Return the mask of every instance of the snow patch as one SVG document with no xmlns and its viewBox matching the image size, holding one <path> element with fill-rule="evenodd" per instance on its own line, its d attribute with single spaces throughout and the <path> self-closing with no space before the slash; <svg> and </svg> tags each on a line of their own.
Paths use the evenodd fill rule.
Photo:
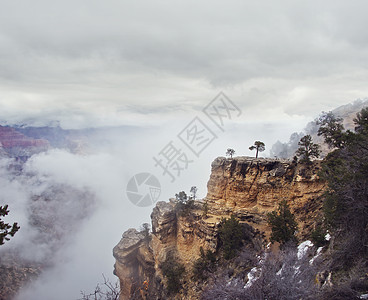
<svg viewBox="0 0 368 300">
<path fill-rule="evenodd" d="M 255 267 L 254 266 L 248 274 L 247 273 L 248 281 L 244 287 L 244 289 L 246 289 L 250 287 L 251 287 L 255 280 L 256 281 L 258 278 L 259 277 L 255 274 L 258 272 L 259 268 Z"/>
<path fill-rule="evenodd" d="M 323 248 L 324 247 L 319 247 L 317 250 L 316 255 L 312 258 L 310 259 L 309 264 L 312 265 L 316 258 L 318 258 Z"/>
<path fill-rule="evenodd" d="M 304 257 L 310 247 L 313 247 L 313 243 L 311 241 L 307 240 L 308 241 L 305 241 L 298 246 L 298 251 L 297 256 L 299 260 Z"/>
</svg>

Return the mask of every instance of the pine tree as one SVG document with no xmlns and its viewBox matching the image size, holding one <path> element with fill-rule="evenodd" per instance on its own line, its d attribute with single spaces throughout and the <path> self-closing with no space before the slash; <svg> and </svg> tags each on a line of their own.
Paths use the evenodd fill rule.
<svg viewBox="0 0 368 300">
<path fill-rule="evenodd" d="M 263 142 L 259 141 L 255 141 L 254 143 L 255 144 L 251 146 L 250 145 L 249 150 L 253 151 L 251 150 L 256 150 L 256 158 L 258 158 L 258 154 L 259 152 L 263 152 L 265 149 L 265 144 Z"/>
<path fill-rule="evenodd" d="M 1 221 L 1 217 L 7 216 L 9 212 L 8 207 L 8 205 L 4 205 L 6 206 L 0 206 L 0 245 L 3 245 L 5 242 L 10 240 L 9 236 L 13 237 L 15 234 L 20 228 L 16 222 L 12 225 L 10 225 L 2 220 Z"/>
<path fill-rule="evenodd" d="M 235 150 L 231 148 L 228 148 L 226 154 L 226 156 L 230 156 L 231 159 L 232 157 L 235 153 Z"/>
<path fill-rule="evenodd" d="M 311 158 L 318 158 L 320 154 L 320 152 L 319 145 L 312 142 L 312 137 L 309 135 L 305 135 L 307 136 L 302 137 L 299 142 L 298 145 L 300 146 L 296 152 L 296 155 L 302 159 L 299 160 L 303 163 L 307 163 L 307 164 L 311 163 Z"/>
<path fill-rule="evenodd" d="M 343 147 L 345 141 L 344 140 L 345 134 L 343 134 L 344 127 L 342 124 L 343 119 L 335 116 L 332 112 L 323 112 L 322 114 L 316 122 L 316 124 L 320 126 L 318 130 L 318 136 L 323 136 L 326 144 L 331 148 L 339 148 Z"/>
<path fill-rule="evenodd" d="M 283 245 L 290 241 L 296 241 L 295 233 L 297 229 L 297 224 L 294 216 L 291 212 L 286 200 L 281 201 L 277 210 L 273 211 L 267 215 L 268 223 L 271 227 L 272 231 L 270 239 L 271 242 L 278 242 Z"/>
<path fill-rule="evenodd" d="M 242 241 L 243 237 L 243 231 L 242 226 L 233 214 L 229 219 L 222 219 L 219 225 L 219 237 L 224 253 L 224 258 L 229 259 L 234 258 L 236 254 L 238 249 L 240 249 L 243 243 Z"/>
</svg>

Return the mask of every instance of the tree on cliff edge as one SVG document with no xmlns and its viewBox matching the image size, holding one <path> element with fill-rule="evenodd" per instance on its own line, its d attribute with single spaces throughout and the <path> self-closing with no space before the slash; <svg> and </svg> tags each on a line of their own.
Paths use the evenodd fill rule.
<svg viewBox="0 0 368 300">
<path fill-rule="evenodd" d="M 296 152 L 296 156 L 301 157 L 301 162 L 303 163 L 307 163 L 307 164 L 311 163 L 311 158 L 318 158 L 320 154 L 320 149 L 319 145 L 312 142 L 312 137 L 309 135 L 305 135 L 307 136 L 302 137 L 299 142 L 298 145 L 300 146 Z"/>
<path fill-rule="evenodd" d="M 2 220 L 1 218 L 9 214 L 8 205 L 4 205 L 6 206 L 0 206 L 0 245 L 2 245 L 7 241 L 11 239 L 7 236 L 9 236 L 13 237 L 15 234 L 20 228 L 16 222 L 11 225 L 10 225 Z"/>
<path fill-rule="evenodd" d="M 226 156 L 230 156 L 231 159 L 235 153 L 235 150 L 231 148 L 228 148 L 226 152 Z"/>
<path fill-rule="evenodd" d="M 249 147 L 249 150 L 254 151 L 252 150 L 256 150 L 256 158 L 258 158 L 258 154 L 259 152 L 263 152 L 265 149 L 265 144 L 263 142 L 259 141 L 255 141 L 253 145 Z"/>
<path fill-rule="evenodd" d="M 177 194 L 175 194 L 176 200 L 176 204 L 175 208 L 177 212 L 178 212 L 180 216 L 189 217 L 190 214 L 195 205 L 194 206 L 195 201 L 194 201 L 193 197 L 188 197 L 186 193 L 183 191 L 182 191 Z M 197 189 L 196 187 L 192 187 L 191 191 L 193 194 L 194 190 L 196 194 Z"/>
<path fill-rule="evenodd" d="M 191 195 L 192 193 L 191 199 L 196 200 L 196 197 L 198 189 L 196 186 L 192 186 L 190 190 Z"/>
<path fill-rule="evenodd" d="M 344 127 L 342 123 L 343 119 L 339 117 L 336 117 L 331 111 L 327 113 L 324 111 L 316 122 L 316 124 L 320 126 L 318 130 L 318 136 L 323 136 L 326 144 L 331 148 L 342 148 L 345 143 L 345 139 L 346 135 L 343 133 Z"/>
</svg>

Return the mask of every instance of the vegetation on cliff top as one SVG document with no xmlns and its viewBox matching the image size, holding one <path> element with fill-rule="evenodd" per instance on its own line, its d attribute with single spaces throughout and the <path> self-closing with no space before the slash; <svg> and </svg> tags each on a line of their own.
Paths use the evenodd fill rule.
<svg viewBox="0 0 368 300">
<path fill-rule="evenodd" d="M 249 147 L 249 150 L 254 151 L 252 150 L 256 150 L 256 156 L 254 157 L 258 158 L 258 154 L 259 152 L 263 152 L 265 149 L 265 143 L 261 141 L 256 141 L 255 140 L 254 145 L 253 145 Z"/>
<path fill-rule="evenodd" d="M 335 242 L 332 250 L 330 268 L 336 275 L 335 281 L 344 281 L 351 289 L 359 292 L 368 291 L 368 278 L 366 272 L 368 265 L 368 108 L 364 108 L 354 120 L 355 124 L 355 131 L 345 131 L 340 119 L 336 119 L 327 113 L 321 121 L 325 128 L 320 131 L 330 146 L 335 148 L 325 159 L 322 165 L 321 177 L 327 180 L 329 188 L 325 195 L 324 205 L 325 225 L 333 235 Z"/>
<path fill-rule="evenodd" d="M 318 221 L 310 235 L 315 247 L 329 247 L 321 257 L 319 253 L 314 257 L 303 254 L 294 245 L 291 249 L 289 241 L 295 241 L 296 222 L 286 203 L 282 201 L 278 209 L 268 215 L 268 221 L 272 229 L 271 240 L 280 242 L 284 246 L 279 253 L 272 253 L 266 252 L 251 271 L 239 271 L 219 275 L 203 294 L 203 299 L 266 299 L 359 299 L 359 295 L 368 293 L 368 227 L 368 107 L 357 114 L 354 131 L 344 131 L 342 119 L 334 117 L 331 113 L 323 113 L 317 122 L 320 126 L 318 134 L 324 137 L 326 143 L 332 150 L 323 161 L 320 177 L 328 183 L 328 189 L 324 196 L 323 203 L 323 222 Z M 311 158 L 318 157 L 319 151 L 318 146 L 312 142 L 311 138 L 305 136 L 299 143 L 300 149 L 297 154 L 301 157 L 301 162 L 309 163 Z M 332 239 L 329 243 L 325 238 L 327 231 L 332 235 Z"/>
<path fill-rule="evenodd" d="M 228 148 L 226 152 L 226 156 L 230 156 L 231 159 L 235 153 L 235 150 L 231 148 Z"/>
<path fill-rule="evenodd" d="M 341 119 L 335 117 L 330 113 L 323 113 L 317 122 L 320 126 L 318 134 L 324 137 L 325 141 L 332 150 L 323 161 L 319 177 L 328 183 L 328 189 L 323 198 L 323 218 L 314 220 L 315 224 L 310 229 L 310 237 L 313 243 L 308 241 L 310 248 L 302 244 L 297 247 L 295 234 L 297 230 L 297 223 L 286 201 L 281 201 L 277 209 L 267 215 L 267 220 L 272 230 L 270 241 L 278 241 L 282 246 L 278 252 L 256 245 L 256 235 L 247 235 L 246 224 L 242 223 L 233 215 L 227 219 L 222 219 L 217 228 L 218 243 L 216 251 L 200 249 L 199 257 L 193 264 L 191 272 L 186 271 L 182 262 L 170 254 L 160 266 L 169 298 L 178 292 L 177 298 L 183 296 L 188 290 L 188 278 L 196 281 L 195 287 L 198 292 L 203 291 L 202 299 L 322 299 L 358 299 L 359 295 L 368 292 L 368 219 L 368 109 L 363 109 L 354 120 L 356 126 L 354 131 L 344 131 Z M 196 221 L 200 218 L 195 200 L 195 189 L 190 197 L 183 191 L 176 195 L 176 216 Z M 298 153 L 301 162 L 309 164 L 312 158 L 319 157 L 319 148 L 308 135 L 300 140 Z M 207 201 L 203 207 L 203 218 L 207 217 L 208 207 Z M 332 235 L 332 240 L 326 241 L 326 232 Z"/>
<path fill-rule="evenodd" d="M 320 149 L 319 145 L 312 142 L 312 138 L 310 135 L 306 135 L 302 137 L 298 143 L 299 147 L 296 153 L 296 156 L 300 157 L 300 162 L 303 163 L 310 164 L 311 162 L 311 158 L 318 158 L 320 154 Z"/>
</svg>

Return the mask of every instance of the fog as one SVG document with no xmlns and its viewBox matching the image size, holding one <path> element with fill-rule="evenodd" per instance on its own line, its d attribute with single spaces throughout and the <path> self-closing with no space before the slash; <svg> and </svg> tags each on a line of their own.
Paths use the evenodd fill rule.
<svg viewBox="0 0 368 300">
<path fill-rule="evenodd" d="M 103 128 L 90 132 L 84 137 L 82 147 L 77 154 L 67 149 L 52 149 L 32 156 L 24 165 L 21 173 L 14 172 L 7 167 L 15 162 L 10 159 L 1 159 L 1 163 L 2 203 L 9 204 L 10 213 L 6 220 L 10 222 L 17 221 L 22 228 L 13 238 L 0 249 L 4 254 L 9 250 L 26 260 L 38 263 L 45 269 L 37 280 L 20 291 L 16 299 L 79 299 L 80 291 L 91 292 L 102 279 L 102 273 L 114 282 L 117 278 L 112 274 L 114 261 L 111 250 L 119 241 L 123 232 L 132 227 L 138 228 L 145 222 L 150 223 L 150 216 L 153 206 L 139 207 L 130 202 L 126 194 L 126 186 L 130 178 L 138 173 L 147 172 L 156 176 L 161 185 L 161 194 L 158 201 L 166 201 L 180 191 L 189 192 L 191 186 L 198 186 L 198 198 L 206 196 L 206 186 L 210 173 L 211 163 L 217 156 L 225 156 L 226 149 L 230 147 L 236 150 L 236 155 L 255 155 L 247 149 L 256 140 L 265 141 L 267 150 L 259 156 L 268 156 L 268 149 L 278 138 L 285 139 L 289 136 L 289 122 L 248 122 L 246 112 L 242 112 L 240 116 L 227 120 L 221 131 L 199 110 L 196 115 L 179 118 L 174 122 L 167 122 L 159 126 Z M 199 116 L 208 127 L 216 134 L 217 138 L 197 157 L 179 140 L 178 135 L 195 116 Z M 152 159 L 171 141 L 187 155 L 190 163 L 173 181 Z M 294 123 L 296 129 L 304 127 L 305 121 L 298 119 Z"/>
<path fill-rule="evenodd" d="M 359 98 L 368 97 L 367 1 L 359 0 L 352 4 L 345 1 L 282 1 L 277 3 L 231 0 L 224 3 L 213 1 L 87 1 L 3 1 L 0 13 L 0 125 L 18 126 L 20 131 L 30 126 L 60 126 L 65 130 L 75 130 L 52 137 L 55 144 L 48 151 L 32 155 L 20 168 L 19 162 L 5 156 L 0 161 L 1 204 L 9 204 L 10 214 L 5 218 L 9 222 L 18 222 L 21 228 L 12 239 L 0 248 L 1 261 L 11 260 L 13 254 L 36 263 L 44 269 L 40 277 L 29 286 L 22 289 L 17 299 L 78 299 L 81 290 L 89 292 L 102 280 L 102 273 L 114 281 L 112 249 L 119 241 L 123 232 L 130 227 L 138 227 L 149 219 L 153 206 L 139 207 L 130 202 L 126 193 L 126 186 L 131 177 L 141 172 L 153 174 L 160 182 L 161 194 L 158 200 L 166 201 L 180 191 L 189 192 L 191 186 L 197 186 L 199 198 L 205 197 L 212 161 L 219 156 L 224 156 L 227 148 L 233 148 L 237 155 L 255 155 L 247 149 L 258 139 L 266 143 L 266 150 L 259 156 L 291 155 L 297 140 L 293 139 L 288 143 L 291 133 L 304 131 L 306 124 L 316 118 L 321 111 L 328 111 Z M 202 111 L 221 90 L 240 108 L 241 114 L 232 116 L 220 129 Z M 212 131 L 214 139 L 197 155 L 178 136 L 196 116 Z M 188 159 L 186 167 L 172 177 L 154 161 L 171 142 Z M 271 147 L 280 140 L 271 153 Z"/>
<path fill-rule="evenodd" d="M 171 116 L 175 120 L 177 112 L 193 113 L 193 108 L 200 109 L 222 89 L 245 110 L 253 110 L 250 118 L 275 119 L 281 120 L 289 116 L 313 116 L 321 110 L 327 110 L 367 95 L 367 21 L 365 17 L 367 1 L 357 0 L 353 5 L 344 1 L 284 1 L 277 3 L 231 0 L 225 3 L 213 1 L 118 1 L 114 0 L 81 2 L 66 0 L 56 3 L 43 0 L 27 1 L 4 1 L 0 14 L 0 119 L 9 123 L 48 124 L 58 120 L 64 128 L 82 128 L 134 124 L 157 123 Z"/>
<path fill-rule="evenodd" d="M 212 161 L 219 156 L 225 156 L 226 148 L 232 148 L 236 151 L 235 156 L 255 156 L 248 148 L 258 139 L 266 143 L 266 151 L 259 154 L 261 158 L 276 154 L 278 140 L 287 142 L 291 133 L 303 131 L 310 119 L 297 116 L 286 118 L 282 121 L 273 119 L 255 121 L 251 111 L 244 110 L 228 119 L 224 120 L 224 126 L 219 129 L 200 109 L 192 115 L 182 116 L 155 126 L 105 127 L 73 132 L 74 143 L 80 140 L 80 146 L 71 150 L 66 147 L 54 148 L 30 157 L 19 172 L 10 167 L 15 161 L 9 158 L 0 159 L 0 182 L 2 187 L 1 202 L 9 204 L 10 212 L 7 221 L 12 222 L 17 221 L 22 228 L 13 238 L 0 249 L 0 253 L 16 253 L 21 259 L 39 264 L 44 270 L 36 280 L 22 288 L 16 299 L 79 299 L 81 291 L 92 292 L 97 284 L 102 281 L 102 274 L 113 281 L 118 280 L 113 274 L 114 259 L 112 255 L 112 249 L 119 241 L 123 232 L 131 227 L 138 228 L 145 222 L 150 223 L 150 215 L 154 204 L 146 207 L 138 207 L 128 200 L 126 191 L 128 180 L 138 173 L 147 172 L 156 176 L 161 186 L 161 195 L 157 201 L 166 201 L 180 191 L 189 192 L 191 186 L 198 186 L 198 198 L 205 197 Z M 216 137 L 197 157 L 178 136 L 195 117 L 199 117 L 207 127 L 211 129 Z M 153 161 L 170 141 L 187 156 L 190 163 L 173 180 Z"/>
</svg>

